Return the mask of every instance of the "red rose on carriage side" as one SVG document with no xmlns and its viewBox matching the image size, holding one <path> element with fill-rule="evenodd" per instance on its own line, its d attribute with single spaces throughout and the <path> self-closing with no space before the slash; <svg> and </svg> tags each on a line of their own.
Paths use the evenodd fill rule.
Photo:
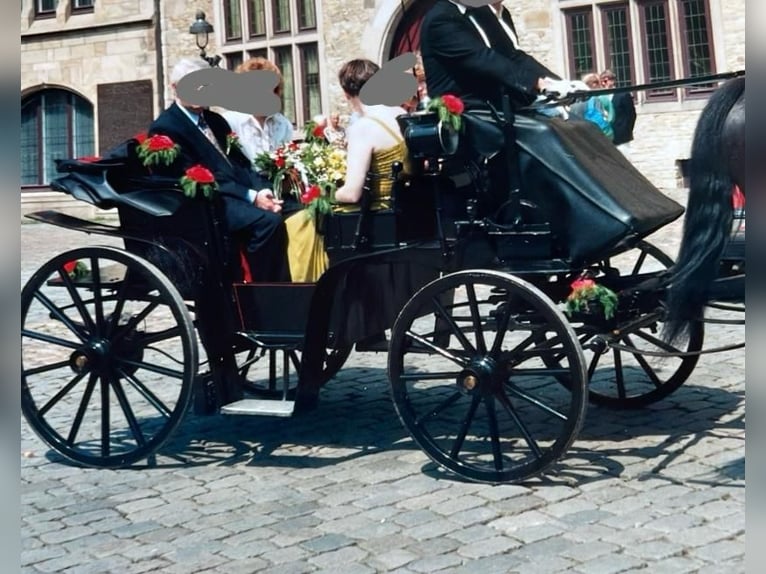
<svg viewBox="0 0 766 574">
<path fill-rule="evenodd" d="M 198 164 L 187 169 L 180 180 L 180 182 L 186 196 L 192 198 L 196 197 L 197 192 L 201 191 L 206 198 L 210 199 L 217 188 L 217 184 L 213 173 L 207 168 Z"/>
<path fill-rule="evenodd" d="M 457 96 L 450 94 L 445 95 L 431 99 L 427 107 L 427 110 L 438 114 L 440 121 L 445 125 L 449 126 L 455 131 L 460 131 L 462 124 L 461 114 L 463 113 L 465 107 L 463 101 Z"/>
<path fill-rule="evenodd" d="M 162 164 L 166 166 L 174 162 L 180 151 L 180 148 L 170 137 L 160 134 L 156 134 L 143 140 L 137 148 L 137 153 L 145 167 Z"/>
<path fill-rule="evenodd" d="M 460 98 L 451 94 L 444 94 L 441 98 L 446 108 L 450 113 L 457 114 L 461 114 L 464 110 L 464 104 Z"/>
</svg>

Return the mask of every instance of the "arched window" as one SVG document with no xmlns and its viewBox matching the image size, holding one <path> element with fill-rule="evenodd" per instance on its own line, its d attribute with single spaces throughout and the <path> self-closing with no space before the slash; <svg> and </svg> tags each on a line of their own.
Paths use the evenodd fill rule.
<svg viewBox="0 0 766 574">
<path fill-rule="evenodd" d="M 403 53 L 419 51 L 420 45 L 420 28 L 423 18 L 430 8 L 434 5 L 436 0 L 416 0 L 407 8 L 396 28 L 390 50 L 389 59 L 392 59 Z"/>
<path fill-rule="evenodd" d="M 94 117 L 92 104 L 83 98 L 71 92 L 61 89 L 45 89 L 23 98 L 21 116 L 21 186 L 38 186 L 47 185 L 57 174 L 54 160 L 94 155 Z"/>
</svg>

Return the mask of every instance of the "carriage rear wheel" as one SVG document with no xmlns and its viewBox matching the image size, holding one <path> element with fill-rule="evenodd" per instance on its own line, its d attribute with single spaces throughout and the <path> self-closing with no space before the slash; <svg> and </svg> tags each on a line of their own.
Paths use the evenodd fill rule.
<svg viewBox="0 0 766 574">
<path fill-rule="evenodd" d="M 269 349 L 261 347 L 254 347 L 237 355 L 238 370 L 242 380 L 243 387 L 248 393 L 265 398 L 273 398 L 283 395 L 283 381 L 284 373 L 288 372 L 288 395 L 292 395 L 296 389 L 301 366 L 301 351 L 293 348 L 277 348 Z M 345 363 L 352 350 L 352 346 L 348 345 L 335 349 L 328 348 L 325 354 L 321 376 L 321 386 L 326 383 L 335 376 Z"/>
<path fill-rule="evenodd" d="M 589 399 L 595 404 L 612 408 L 627 409 L 640 408 L 665 398 L 680 387 L 694 370 L 699 358 L 696 354 L 688 356 L 670 356 L 674 353 L 695 353 L 703 347 L 704 329 L 702 322 L 693 323 L 688 334 L 688 338 L 680 344 L 669 345 L 662 340 L 663 326 L 663 310 L 656 310 L 627 325 L 621 325 L 610 333 L 602 334 L 601 330 L 587 325 L 576 325 L 575 329 L 583 347 L 589 374 Z M 613 258 L 610 263 L 616 266 L 627 276 L 636 276 L 666 270 L 674 264 L 671 257 L 649 242 L 641 241 L 635 248 Z M 626 350 L 609 347 L 609 343 L 632 349 Z M 560 377 L 565 386 L 569 384 L 566 377 Z M 668 356 L 654 356 L 654 353 L 662 353 Z"/>
<path fill-rule="evenodd" d="M 33 430 L 53 449 L 71 461 L 87 466 L 111 468 L 127 466 L 156 452 L 179 424 L 190 402 L 198 361 L 197 341 L 188 309 L 175 287 L 155 266 L 130 253 L 110 247 L 86 247 L 63 253 L 46 262 L 29 280 L 21 292 L 22 324 L 21 358 L 22 412 Z M 81 264 L 70 271 L 74 261 Z"/>
<path fill-rule="evenodd" d="M 477 482 L 494 483 L 518 482 L 544 471 L 562 457 L 576 437 L 584 420 L 586 408 L 586 370 L 581 348 L 572 328 L 550 299 L 536 287 L 510 274 L 494 271 L 460 271 L 433 281 L 414 295 L 402 310 L 392 330 L 388 368 L 394 405 L 402 422 L 416 442 L 432 460 L 460 476 Z M 554 368 L 546 366 L 543 358 L 552 355 L 562 356 Z M 567 390 L 554 377 L 564 375 L 573 382 Z"/>
</svg>

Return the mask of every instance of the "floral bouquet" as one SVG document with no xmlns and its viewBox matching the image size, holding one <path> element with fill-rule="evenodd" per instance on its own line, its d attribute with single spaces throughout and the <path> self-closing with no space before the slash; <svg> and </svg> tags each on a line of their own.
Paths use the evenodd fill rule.
<svg viewBox="0 0 766 574">
<path fill-rule="evenodd" d="M 462 124 L 462 120 L 461 115 L 464 110 L 464 102 L 458 97 L 451 94 L 444 94 L 443 96 L 434 98 L 430 100 L 426 108 L 429 111 L 436 112 L 441 122 L 452 127 L 456 131 L 460 131 Z"/>
<path fill-rule="evenodd" d="M 180 183 L 184 193 L 187 197 L 192 198 L 196 197 L 197 193 L 201 191 L 205 198 L 210 199 L 217 188 L 217 184 L 213 173 L 204 166 L 197 164 L 187 169 L 181 178 Z"/>
<path fill-rule="evenodd" d="M 586 313 L 592 310 L 594 306 L 599 307 L 606 319 L 611 319 L 614 315 L 618 302 L 618 297 L 612 290 L 602 285 L 597 284 L 594 280 L 586 276 L 582 276 L 574 281 L 571 285 L 572 290 L 566 299 L 565 308 L 565 312 L 570 316 L 574 313 Z"/>
<path fill-rule="evenodd" d="M 262 152 L 255 157 L 253 164 L 271 180 L 275 195 L 281 198 L 285 192 L 291 195 L 303 205 L 309 215 L 331 213 L 335 191 L 345 177 L 346 152 L 330 145 L 323 139 L 317 138 L 301 143 L 291 142 L 282 146 L 271 152 Z"/>
<path fill-rule="evenodd" d="M 139 143 L 137 150 L 137 155 L 145 167 L 149 167 L 161 164 L 167 166 L 173 163 L 177 157 L 180 151 L 180 147 L 169 137 L 161 134 L 157 134 L 149 137 L 139 136 L 136 138 Z"/>
<path fill-rule="evenodd" d="M 228 156 L 233 148 L 237 148 L 241 150 L 241 143 L 238 135 L 234 132 L 230 132 L 226 137 L 226 147 L 225 152 Z"/>
</svg>

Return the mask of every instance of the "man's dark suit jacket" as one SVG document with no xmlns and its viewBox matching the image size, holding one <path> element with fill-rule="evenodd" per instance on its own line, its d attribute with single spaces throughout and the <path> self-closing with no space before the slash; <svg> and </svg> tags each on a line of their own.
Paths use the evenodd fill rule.
<svg viewBox="0 0 766 574">
<path fill-rule="evenodd" d="M 515 47 L 488 5 L 476 9 L 467 8 L 466 14 L 461 14 L 457 6 L 447 0 L 438 0 L 425 16 L 421 28 L 421 50 L 429 95 L 436 97 L 450 92 L 461 97 L 469 108 L 488 100 L 497 107 L 501 105 L 500 90 L 503 86 L 515 104 L 524 105 L 532 102 L 537 94 L 536 85 L 540 77 L 559 78 L 531 56 Z M 473 16 L 486 35 L 492 47 L 487 47 L 478 31 L 468 17 L 469 13 Z M 510 14 L 504 9 L 503 20 L 516 32 Z"/>
<path fill-rule="evenodd" d="M 251 167 L 250 161 L 236 146 L 232 146 L 227 161 L 203 133 L 178 106 L 176 102 L 162 113 L 150 126 L 149 135 L 160 134 L 170 136 L 180 147 L 179 157 L 168 169 L 168 175 L 181 177 L 186 169 L 196 164 L 201 164 L 213 172 L 223 201 L 227 226 L 230 231 L 237 232 L 246 228 L 250 228 L 249 250 L 254 251 L 264 244 L 283 221 L 280 215 L 258 208 L 248 199 L 248 189 L 258 190 L 271 187 L 270 182 L 257 174 Z M 222 149 L 226 150 L 226 136 L 232 131 L 223 116 L 209 110 L 204 110 L 203 115 Z"/>
<path fill-rule="evenodd" d="M 614 133 L 613 144 L 619 145 L 633 140 L 633 130 L 636 118 L 636 113 L 632 95 L 628 92 L 613 94 L 612 103 L 614 111 L 613 129 Z"/>
</svg>

